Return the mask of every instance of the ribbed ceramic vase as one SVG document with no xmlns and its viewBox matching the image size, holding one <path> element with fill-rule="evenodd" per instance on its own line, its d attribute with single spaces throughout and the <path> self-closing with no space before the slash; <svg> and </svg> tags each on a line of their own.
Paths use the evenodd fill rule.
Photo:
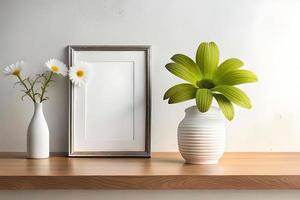
<svg viewBox="0 0 300 200">
<path fill-rule="evenodd" d="M 225 124 L 223 116 L 219 108 L 212 106 L 207 112 L 203 113 L 199 112 L 196 106 L 193 106 L 186 109 L 185 112 L 186 113 L 184 119 L 180 123 L 178 127 L 178 140 L 179 150 L 186 163 L 195 164 L 216 164 L 222 156 L 224 152 L 225 142 Z"/>
<path fill-rule="evenodd" d="M 28 158 L 38 159 L 47 158 L 49 157 L 49 131 L 48 126 L 43 113 L 43 104 L 41 103 L 35 103 L 34 106 L 34 113 L 31 121 L 28 128 L 27 135 L 27 154 Z"/>
</svg>

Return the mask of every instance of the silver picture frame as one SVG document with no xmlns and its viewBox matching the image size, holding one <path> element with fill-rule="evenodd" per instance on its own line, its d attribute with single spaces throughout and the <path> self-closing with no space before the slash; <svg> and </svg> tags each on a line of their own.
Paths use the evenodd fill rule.
<svg viewBox="0 0 300 200">
<path fill-rule="evenodd" d="M 145 63 L 145 72 L 144 76 L 145 82 L 144 86 L 145 102 L 144 106 L 145 112 L 144 120 L 145 125 L 144 130 L 144 150 L 132 151 L 133 150 L 125 151 L 114 150 L 106 151 L 99 150 L 83 151 L 79 150 L 74 147 L 74 140 L 76 136 L 74 128 L 74 116 L 75 112 L 74 105 L 74 93 L 76 89 L 71 81 L 69 81 L 69 154 L 67 154 L 71 157 L 150 157 L 151 153 L 151 76 L 150 69 L 151 61 L 150 63 L 151 46 L 147 45 L 119 45 L 115 46 L 107 45 L 70 45 L 67 47 L 68 51 L 68 67 L 73 66 L 76 52 L 86 52 L 86 53 L 98 51 L 101 52 L 105 51 L 105 52 L 109 51 L 113 52 L 118 51 L 130 52 L 131 51 L 140 51 L 144 52 L 145 58 L 144 57 Z"/>
</svg>

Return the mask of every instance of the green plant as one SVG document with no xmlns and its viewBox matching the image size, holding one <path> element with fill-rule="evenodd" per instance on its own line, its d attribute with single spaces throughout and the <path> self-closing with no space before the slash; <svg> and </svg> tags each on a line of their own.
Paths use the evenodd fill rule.
<svg viewBox="0 0 300 200">
<path fill-rule="evenodd" d="M 234 110 L 233 103 L 244 108 L 251 109 L 251 102 L 248 96 L 240 89 L 234 86 L 241 84 L 256 82 L 257 78 L 253 72 L 241 69 L 243 62 L 236 58 L 229 58 L 219 65 L 219 53 L 218 46 L 213 42 L 204 42 L 199 45 L 196 54 L 196 62 L 184 54 L 175 54 L 171 59 L 173 62 L 166 65 L 167 70 L 178 77 L 188 82 L 176 85 L 167 90 L 164 96 L 164 100 L 168 99 L 168 103 L 172 104 L 190 100 L 195 98 L 197 107 L 200 112 L 207 112 L 211 106 L 213 98 L 215 98 L 224 115 L 228 120 L 232 120 L 234 117 Z"/>
</svg>

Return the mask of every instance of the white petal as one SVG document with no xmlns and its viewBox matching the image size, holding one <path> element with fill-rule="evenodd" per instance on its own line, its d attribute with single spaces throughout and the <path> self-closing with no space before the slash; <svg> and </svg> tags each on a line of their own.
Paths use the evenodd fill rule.
<svg viewBox="0 0 300 200">
<path fill-rule="evenodd" d="M 47 61 L 46 60 L 45 65 L 48 71 L 51 71 L 55 73 L 60 74 L 64 76 L 68 75 L 67 74 L 67 69 L 66 65 L 62 62 L 56 59 L 51 59 Z M 58 71 L 56 72 L 52 71 L 52 66 L 56 66 L 58 67 Z"/>
</svg>

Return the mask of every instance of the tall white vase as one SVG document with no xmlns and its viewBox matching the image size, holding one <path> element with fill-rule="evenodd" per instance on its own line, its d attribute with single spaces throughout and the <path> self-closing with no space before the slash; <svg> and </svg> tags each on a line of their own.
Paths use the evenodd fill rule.
<svg viewBox="0 0 300 200">
<path fill-rule="evenodd" d="M 34 113 L 31 121 L 28 128 L 27 135 L 27 154 L 28 158 L 40 159 L 49 157 L 49 131 L 48 126 L 43 113 L 43 104 L 41 103 L 35 103 L 34 106 Z"/>
<path fill-rule="evenodd" d="M 203 113 L 199 112 L 196 106 L 192 106 L 185 110 L 186 113 L 184 119 L 180 123 L 178 129 L 178 140 L 179 150 L 186 163 L 195 164 L 216 164 L 222 156 L 224 152 L 225 142 L 225 125 L 224 118 L 219 108 L 212 106 L 207 112 Z"/>
</svg>

